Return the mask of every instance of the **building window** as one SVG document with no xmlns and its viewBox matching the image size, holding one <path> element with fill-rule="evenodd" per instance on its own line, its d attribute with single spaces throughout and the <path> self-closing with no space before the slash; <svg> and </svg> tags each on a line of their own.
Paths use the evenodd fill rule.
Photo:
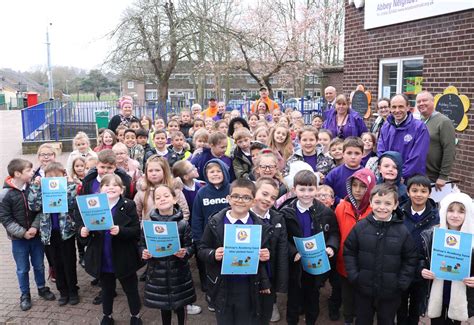
<svg viewBox="0 0 474 325">
<path fill-rule="evenodd" d="M 211 85 L 215 84 L 214 77 L 210 76 L 206 76 L 206 83 L 207 85 Z"/>
<path fill-rule="evenodd" d="M 385 59 L 380 61 L 379 70 L 379 97 L 385 97 L 390 98 L 396 94 L 402 93 L 408 96 L 411 106 L 414 107 L 416 95 L 422 90 L 423 82 L 423 57 L 412 57 L 408 58 Z"/>
<path fill-rule="evenodd" d="M 147 101 L 156 100 L 158 99 L 158 94 L 157 90 L 146 90 L 145 93 L 145 98 Z"/>
<path fill-rule="evenodd" d="M 134 89 L 134 82 L 132 81 L 128 81 L 127 84 L 127 88 L 130 89 Z"/>
</svg>

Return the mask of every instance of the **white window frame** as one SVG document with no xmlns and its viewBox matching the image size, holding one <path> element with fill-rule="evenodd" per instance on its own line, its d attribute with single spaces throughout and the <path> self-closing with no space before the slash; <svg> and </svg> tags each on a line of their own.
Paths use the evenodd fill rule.
<svg viewBox="0 0 474 325">
<path fill-rule="evenodd" d="M 379 65 L 378 88 L 378 92 L 379 98 L 382 98 L 383 92 L 382 86 L 383 70 L 383 65 L 390 64 L 397 64 L 397 77 L 396 94 L 402 93 L 403 75 L 403 62 L 406 61 L 419 60 L 424 61 L 424 56 L 411 56 L 409 57 L 404 57 L 394 58 L 382 59 L 379 61 Z"/>
<path fill-rule="evenodd" d="M 128 81 L 127 83 L 127 87 L 128 89 L 132 89 L 136 88 L 134 86 L 134 81 Z"/>
</svg>

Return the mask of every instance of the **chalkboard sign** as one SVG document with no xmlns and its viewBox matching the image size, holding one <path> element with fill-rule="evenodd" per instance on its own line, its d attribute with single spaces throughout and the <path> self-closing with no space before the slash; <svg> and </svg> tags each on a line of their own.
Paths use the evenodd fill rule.
<svg viewBox="0 0 474 325">
<path fill-rule="evenodd" d="M 448 117 L 453 122 L 455 129 L 461 122 L 464 115 L 464 107 L 462 102 L 458 95 L 449 93 L 451 94 L 445 94 L 441 96 L 437 102 L 436 106 L 436 110 L 442 113 Z"/>
<path fill-rule="evenodd" d="M 351 104 L 352 109 L 358 113 L 362 117 L 364 117 L 368 109 L 369 104 L 368 99 L 366 93 L 360 90 L 356 90 L 354 93 Z"/>
</svg>

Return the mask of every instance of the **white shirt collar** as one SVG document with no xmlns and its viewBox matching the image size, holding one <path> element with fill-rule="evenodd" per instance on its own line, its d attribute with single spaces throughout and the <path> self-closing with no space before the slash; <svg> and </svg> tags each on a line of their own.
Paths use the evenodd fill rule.
<svg viewBox="0 0 474 325">
<path fill-rule="evenodd" d="M 262 216 L 258 214 L 255 210 L 251 208 L 250 210 L 258 216 L 259 218 L 264 219 L 269 219 L 270 221 L 270 216 L 271 218 L 269 211 L 269 210 Z"/>
<path fill-rule="evenodd" d="M 195 191 L 196 185 L 195 181 L 193 181 L 193 185 L 190 187 L 184 184 L 183 183 L 183 188 L 189 191 Z"/>
<path fill-rule="evenodd" d="M 296 203 L 296 206 L 300 212 L 301 213 L 305 213 L 303 212 L 309 211 L 309 208 L 306 208 L 301 205 L 299 199 Z"/>
<path fill-rule="evenodd" d="M 245 224 L 247 223 L 248 219 L 250 216 L 249 212 L 244 218 L 240 219 L 233 218 L 230 213 L 230 210 L 226 212 L 226 216 L 229 220 L 232 223 L 230 224 L 234 224 L 238 221 L 236 220 L 240 220 Z"/>
<path fill-rule="evenodd" d="M 413 210 L 412 206 L 411 209 L 411 214 L 414 215 L 416 213 L 420 216 L 423 214 L 426 209 L 426 207 L 422 210 L 421 211 L 417 211 Z"/>
<path fill-rule="evenodd" d="M 102 178 L 98 175 L 97 174 L 96 180 L 100 183 L 101 183 Z"/>
</svg>

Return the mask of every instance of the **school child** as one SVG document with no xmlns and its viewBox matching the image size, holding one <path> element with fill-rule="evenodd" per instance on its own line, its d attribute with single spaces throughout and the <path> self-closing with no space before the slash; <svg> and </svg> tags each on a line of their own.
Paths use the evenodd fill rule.
<svg viewBox="0 0 474 325">
<path fill-rule="evenodd" d="M 171 168 L 172 168 L 175 163 L 182 160 L 186 160 L 190 158 L 191 154 L 189 150 L 185 147 L 189 147 L 186 142 L 184 135 L 181 131 L 175 131 L 170 135 L 171 143 L 167 150 L 168 150 L 167 160 Z"/>
<path fill-rule="evenodd" d="M 233 152 L 232 162 L 232 166 L 236 178 L 241 178 L 250 179 L 250 174 L 252 170 L 253 165 L 252 160 L 250 149 L 251 141 L 251 134 L 249 130 L 245 128 L 241 128 L 234 132 L 233 139 L 237 145 Z"/>
<path fill-rule="evenodd" d="M 439 214 L 436 204 L 430 197 L 431 189 L 431 182 L 426 176 L 416 175 L 409 179 L 407 184 L 409 200 L 401 207 L 404 217 L 404 223 L 415 242 L 417 250 L 420 256 L 424 254 L 422 243 L 421 232 L 438 225 L 440 221 Z M 400 324 L 412 325 L 417 325 L 421 314 L 420 308 L 427 294 L 427 287 L 421 276 L 421 270 L 417 270 L 414 280 L 406 292 L 402 292 L 402 298 L 400 307 L 397 313 L 397 322 Z"/>
<path fill-rule="evenodd" d="M 230 137 L 232 137 L 235 132 L 238 128 L 242 128 L 242 127 L 246 128 L 250 130 L 247 120 L 241 117 L 240 116 L 240 112 L 239 115 L 237 117 L 231 118 L 231 120 L 228 125 L 228 130 L 227 135 Z"/>
<path fill-rule="evenodd" d="M 94 148 L 94 152 L 99 152 L 106 149 L 112 149 L 113 145 L 117 144 L 117 138 L 115 134 L 112 130 L 108 129 L 104 129 L 101 135 L 101 143 Z"/>
<path fill-rule="evenodd" d="M 182 183 L 183 187 L 182 191 L 185 197 L 190 211 L 190 215 L 192 216 L 192 206 L 198 191 L 206 183 L 196 180 L 199 176 L 196 167 L 191 164 L 189 160 L 180 160 L 173 165 L 172 172 L 174 177 L 179 179 Z M 189 222 L 191 225 L 191 218 Z"/>
<path fill-rule="evenodd" d="M 278 165 L 280 170 L 285 169 L 286 162 L 293 153 L 293 146 L 291 140 L 290 133 L 288 127 L 278 124 L 271 130 L 269 138 L 268 147 L 274 151 L 279 161 Z"/>
<path fill-rule="evenodd" d="M 294 183 L 293 190 L 297 197 L 284 205 L 280 210 L 285 219 L 288 234 L 289 260 L 289 276 L 287 310 L 287 320 L 288 324 L 298 324 L 300 309 L 304 311 L 306 324 L 315 324 L 319 314 L 319 292 L 320 288 L 328 276 L 329 272 L 319 275 L 312 275 L 304 271 L 300 262 L 301 257 L 296 248 L 293 237 L 309 237 L 323 231 L 326 245 L 326 252 L 331 261 L 338 252 L 340 239 L 338 226 L 334 212 L 315 199 L 317 184 L 317 178 L 312 171 L 304 170 L 297 173 L 294 178 Z"/>
<path fill-rule="evenodd" d="M 269 177 L 273 179 L 279 187 L 279 191 L 278 198 L 284 196 L 288 191 L 285 181 L 279 169 L 277 164 L 278 160 L 276 156 L 273 151 L 267 148 L 260 151 L 255 160 L 253 172 L 254 177 L 257 181 L 261 177 Z"/>
<path fill-rule="evenodd" d="M 403 223 L 403 217 L 401 211 L 397 209 L 398 203 L 397 189 L 393 185 L 385 184 L 378 184 L 372 190 L 370 196 L 370 202 L 373 212 L 355 225 L 346 239 L 344 245 L 344 261 L 348 280 L 353 286 L 355 293 L 355 306 L 356 324 L 366 325 L 373 324 L 374 314 L 377 314 L 377 324 L 394 324 L 395 315 L 400 303 L 401 292 L 407 290 L 413 279 L 418 262 L 418 257 L 415 244 L 408 230 Z"/>
<path fill-rule="evenodd" d="M 254 140 L 264 144 L 267 145 L 268 145 L 269 133 L 268 128 L 264 127 L 259 127 L 254 133 Z"/>
<path fill-rule="evenodd" d="M 140 238 L 140 226 L 135 204 L 132 200 L 123 197 L 124 185 L 120 176 L 113 174 L 107 174 L 101 179 L 99 191 L 107 194 L 109 204 L 113 218 L 114 225 L 108 231 L 91 231 L 84 226 L 81 216 L 76 217 L 81 238 L 86 244 L 87 248 L 85 254 L 85 269 L 87 273 L 100 280 L 103 316 L 100 325 L 115 324 L 112 315 L 116 284 L 116 280 L 118 279 L 126 295 L 130 312 L 130 324 L 142 324 L 140 317 L 141 304 L 138 289 L 138 279 L 136 273 L 142 263 L 138 251 L 138 242 Z"/>
<path fill-rule="evenodd" d="M 119 142 L 123 143 L 124 141 L 124 136 L 125 130 L 129 129 L 124 125 L 119 125 L 116 130 L 115 133 L 116 131 L 117 142 Z"/>
<path fill-rule="evenodd" d="M 374 134 L 369 132 L 366 132 L 362 133 L 361 138 L 364 144 L 364 150 L 363 157 L 361 163 L 362 166 L 366 166 L 367 163 L 369 159 L 377 156 L 376 149 L 376 138 Z"/>
<path fill-rule="evenodd" d="M 192 127 L 189 131 L 189 135 L 191 136 L 195 135 L 193 134 L 200 129 L 205 129 L 205 124 L 203 119 L 199 118 L 195 118 L 193 122 L 193 126 Z"/>
<path fill-rule="evenodd" d="M 253 135 L 257 129 L 257 126 L 259 119 L 258 115 L 254 113 L 251 113 L 248 117 L 248 122 L 250 130 L 250 131 Z"/>
<path fill-rule="evenodd" d="M 156 154 L 167 159 L 169 153 L 167 147 L 167 134 L 165 130 L 163 129 L 158 129 L 160 130 L 156 130 L 153 134 L 153 147 L 149 147 L 144 156 L 144 163 L 145 161 L 145 164 L 149 157 Z"/>
<path fill-rule="evenodd" d="M 334 201 L 335 203 L 334 193 L 333 189 L 329 186 L 324 184 L 318 186 L 316 193 L 316 199 L 318 200 L 325 205 L 325 206 L 334 210 Z"/>
<path fill-rule="evenodd" d="M 204 167 L 207 162 L 212 159 L 216 158 L 224 162 L 229 172 L 230 178 L 232 181 L 235 177 L 232 167 L 232 161 L 230 157 L 224 155 L 227 147 L 227 136 L 219 132 L 215 132 L 209 136 L 209 148 L 203 148 L 201 153 L 195 156 L 191 159 L 191 163 L 198 169 L 199 176 L 202 181 L 204 178 Z"/>
<path fill-rule="evenodd" d="M 129 129 L 131 129 L 135 131 L 140 130 L 138 129 L 142 129 L 141 121 L 136 118 L 132 118 L 130 121 Z"/>
<path fill-rule="evenodd" d="M 87 175 L 91 169 L 95 168 L 96 167 L 98 162 L 98 158 L 96 157 L 87 157 L 85 160 L 85 170 L 84 168 L 85 175 Z"/>
<path fill-rule="evenodd" d="M 328 153 L 330 143 L 333 138 L 332 132 L 326 129 L 320 129 L 318 132 L 318 144 L 322 146 L 323 147 L 323 151 L 324 153 Z"/>
<path fill-rule="evenodd" d="M 166 125 L 164 119 L 161 117 L 157 116 L 155 119 L 154 124 L 154 131 L 166 129 L 165 128 Z"/>
<path fill-rule="evenodd" d="M 143 147 L 137 143 L 136 134 L 135 130 L 131 129 L 127 129 L 124 133 L 124 144 L 127 146 L 130 158 L 137 161 L 139 164 L 139 169 L 143 171 L 144 161 L 144 157 L 145 153 Z"/>
<path fill-rule="evenodd" d="M 230 157 L 235 147 L 235 142 L 233 138 L 233 134 L 229 135 L 228 129 L 229 130 L 228 122 L 225 120 L 219 120 L 215 122 L 212 131 L 211 129 L 211 133 L 215 131 L 216 132 L 220 132 L 227 135 L 227 148 L 225 154 Z"/>
<path fill-rule="evenodd" d="M 334 167 L 340 166 L 340 165 L 344 163 L 343 156 L 344 158 L 343 151 L 344 140 L 343 140 L 339 138 L 335 138 L 333 139 L 332 139 L 329 145 L 329 149 L 327 155 L 333 159 L 334 163 Z"/>
<path fill-rule="evenodd" d="M 51 144 L 47 143 L 43 143 L 45 144 L 40 145 L 37 151 L 37 156 L 39 164 L 40 164 L 38 168 L 34 171 L 32 180 L 34 180 L 37 176 L 44 177 L 45 175 L 44 170 L 46 167 L 50 162 L 54 162 L 56 159 L 56 153 L 54 149 Z"/>
<path fill-rule="evenodd" d="M 398 191 L 398 197 L 399 205 L 402 206 L 408 201 L 407 188 L 405 184 L 403 184 L 401 179 L 402 177 L 403 163 L 401 154 L 397 152 L 393 151 L 387 151 L 379 157 L 378 164 L 378 169 L 380 175 L 377 180 L 377 183 L 388 183 L 393 185 L 397 187 Z"/>
<path fill-rule="evenodd" d="M 55 296 L 45 284 L 45 271 L 43 262 L 44 258 L 44 248 L 39 235 L 39 217 L 28 209 L 27 199 L 29 183 L 33 175 L 32 162 L 22 159 L 13 159 L 8 164 L 7 168 L 9 176 L 6 179 L 3 188 L 0 192 L 0 221 L 5 228 L 8 237 L 12 243 L 12 254 L 15 261 L 18 280 L 21 293 L 20 302 L 20 308 L 24 311 L 28 310 L 32 307 L 30 291 L 29 278 L 30 262 L 33 267 L 35 280 L 39 296 L 46 300 L 55 300 Z"/>
<path fill-rule="evenodd" d="M 144 129 L 148 132 L 151 132 L 152 130 L 152 126 L 153 122 L 151 118 L 149 116 L 143 115 L 140 121 L 141 124 L 143 129 Z"/>
<path fill-rule="evenodd" d="M 264 144 L 260 142 L 256 141 L 252 141 L 250 147 L 250 154 L 251 152 L 252 161 L 254 161 L 262 150 L 267 148 L 268 147 Z M 251 174 L 251 180 L 253 180 L 253 174 Z"/>
<path fill-rule="evenodd" d="M 324 122 L 323 117 L 319 115 L 314 115 L 312 119 L 311 125 L 317 129 L 319 131 L 321 129 Z"/>
<path fill-rule="evenodd" d="M 276 200 L 278 193 L 278 187 L 272 178 L 262 177 L 256 183 L 256 192 L 254 205 L 251 209 L 263 222 L 273 226 L 273 233 L 270 240 L 270 260 L 266 266 L 268 275 L 271 282 L 270 294 L 260 294 L 261 308 L 260 324 L 269 324 L 269 322 L 276 322 L 280 320 L 280 314 L 276 302 L 276 292 L 286 293 L 288 289 L 288 246 L 286 224 L 282 215 L 276 210 L 272 208 Z"/>
<path fill-rule="evenodd" d="M 157 308 L 161 310 L 162 325 L 171 325 L 172 311 L 176 312 L 179 325 L 184 325 L 186 318 L 185 306 L 194 306 L 195 310 L 192 314 L 197 314 L 201 312 L 201 307 L 192 305 L 196 300 L 196 296 L 190 268 L 188 261 L 194 253 L 192 238 L 191 228 L 187 221 L 183 219 L 182 213 L 178 206 L 175 191 L 170 187 L 164 184 L 159 184 L 154 191 L 154 209 L 150 216 L 150 220 L 154 221 L 169 222 L 176 222 L 177 224 L 181 249 L 172 256 L 157 258 L 153 258 L 148 249 L 146 249 L 144 235 L 141 240 L 142 258 L 147 261 L 147 272 L 144 294 L 144 305 L 151 308 Z"/>
<path fill-rule="evenodd" d="M 173 119 L 170 119 L 167 124 L 167 131 L 168 135 L 170 135 L 175 132 L 180 131 L 180 126 L 178 121 Z"/>
<path fill-rule="evenodd" d="M 193 236 L 193 240 L 198 247 L 205 228 L 211 215 L 228 207 L 227 197 L 229 193 L 229 182 L 230 178 L 228 170 L 225 164 L 220 159 L 211 159 L 206 164 L 204 168 L 206 185 L 200 188 L 197 193 L 194 200 L 192 210 L 191 224 Z M 198 268 L 201 281 L 201 288 L 206 293 L 208 286 L 205 269 L 205 260 L 198 257 Z M 210 307 L 212 312 L 213 308 L 211 303 Z"/>
<path fill-rule="evenodd" d="M 204 147 L 209 147 L 209 132 L 203 128 L 201 129 L 200 129 L 194 133 L 192 142 L 193 152 L 190 158 L 191 161 L 195 156 L 196 156 L 202 152 Z"/>
<path fill-rule="evenodd" d="M 253 206 L 256 189 L 254 183 L 245 179 L 237 179 L 230 187 L 227 198 L 231 207 L 220 211 L 210 217 L 199 244 L 198 257 L 206 263 L 206 269 L 209 282 L 208 296 L 215 307 L 217 324 L 221 325 L 234 324 L 257 324 L 259 315 L 260 294 L 271 294 L 271 285 L 267 270 L 268 263 L 259 263 L 257 275 L 221 275 L 222 260 L 225 253 L 223 246 L 224 238 L 224 224 L 248 224 L 261 225 L 262 229 L 261 249 L 259 258 L 260 262 L 267 262 L 269 258 L 269 250 L 272 226 L 264 222 L 249 209 Z"/>
<path fill-rule="evenodd" d="M 422 269 L 421 274 L 424 279 L 430 280 L 430 284 L 427 297 L 427 303 L 425 315 L 431 319 L 431 324 L 436 325 L 452 324 L 456 325 L 460 325 L 462 321 L 467 321 L 470 317 L 474 316 L 474 307 L 473 303 L 474 291 L 474 277 L 472 276 L 473 262 L 471 258 L 471 268 L 470 277 L 463 279 L 463 281 L 448 281 L 436 278 L 434 274 L 430 269 L 430 264 L 434 229 L 430 228 L 421 233 L 424 259 L 421 264 Z M 448 229 L 473 234 L 474 230 L 473 219 L 472 198 L 463 193 L 451 193 L 444 198 L 441 202 L 439 211 L 440 221 L 439 228 L 444 229 Z"/>
<path fill-rule="evenodd" d="M 347 194 L 346 181 L 354 172 L 363 168 L 360 164 L 363 152 L 363 143 L 361 139 L 356 137 L 348 137 L 344 140 L 343 149 L 343 154 L 344 164 L 340 165 L 329 172 L 325 179 L 325 184 L 333 188 L 335 195 L 336 204 L 338 204 L 341 199 L 345 198 Z"/>
<path fill-rule="evenodd" d="M 339 291 L 339 298 L 336 305 L 332 304 L 329 305 L 330 316 L 339 316 L 339 308 L 342 302 L 344 319 L 344 323 L 352 323 L 355 314 L 354 307 L 355 302 L 354 297 L 355 294 L 353 285 L 347 279 L 348 275 L 345 267 L 343 254 L 345 241 L 354 226 L 360 221 L 367 217 L 372 211 L 369 200 L 371 191 L 376 184 L 375 175 L 369 170 L 364 168 L 357 171 L 347 179 L 346 184 L 348 191 L 348 195 L 342 200 L 338 204 L 335 211 L 340 233 L 340 249 L 337 256 L 337 262 L 335 266 L 338 274 L 338 287 L 336 287 Z M 333 286 L 333 292 L 335 291 L 335 286 Z"/>
<path fill-rule="evenodd" d="M 138 168 L 140 167 L 138 161 L 130 158 L 128 148 L 122 143 L 116 143 L 112 149 L 116 156 L 116 167 L 124 170 L 131 178 L 132 185 L 136 188 L 136 183 L 142 175 L 142 171 Z"/>
<path fill-rule="evenodd" d="M 90 157 L 88 156 L 93 156 L 97 157 L 97 155 L 90 147 L 90 142 L 88 137 L 86 133 L 79 131 L 73 140 L 73 145 L 74 151 L 71 152 L 68 158 L 66 166 L 69 176 L 72 172 L 72 163 L 76 157 L 81 156 L 85 158 Z"/>
<path fill-rule="evenodd" d="M 76 183 L 77 185 L 81 184 L 83 179 L 86 175 L 85 170 L 86 161 L 84 157 L 76 157 L 73 162 L 72 165 L 72 173 L 73 174 L 69 175 L 69 180 Z"/>
<path fill-rule="evenodd" d="M 150 151 L 151 146 L 148 143 L 148 138 L 149 132 L 146 130 L 142 128 L 136 130 L 137 144 L 141 145 L 143 147 L 145 154 L 149 149 Z"/>
<path fill-rule="evenodd" d="M 140 220 L 149 220 L 151 214 L 154 206 L 153 201 L 153 192 L 156 186 L 163 184 L 175 189 L 175 193 L 182 211 L 184 219 L 188 220 L 190 216 L 189 208 L 184 195 L 180 189 L 176 188 L 169 165 L 165 159 L 157 155 L 152 155 L 147 161 L 145 168 L 145 174 L 136 185 L 138 190 L 134 198 L 137 208 L 138 215 Z"/>
<path fill-rule="evenodd" d="M 188 110 L 184 110 L 180 112 L 180 118 L 181 116 L 180 123 L 180 130 L 185 136 L 185 138 L 190 138 L 189 131 L 192 127 L 192 123 L 191 112 Z"/>
<path fill-rule="evenodd" d="M 214 124 L 215 121 L 214 121 L 213 117 L 205 117 L 204 121 L 205 123 L 205 127 L 208 132 L 212 133 Z"/>
<path fill-rule="evenodd" d="M 73 182 L 68 182 L 67 187 L 68 199 L 67 204 L 70 212 L 65 213 L 42 213 L 42 200 L 41 181 L 39 177 L 29 188 L 28 201 L 28 207 L 33 212 L 38 213 L 39 221 L 39 226 L 41 241 L 52 258 L 55 271 L 56 287 L 60 294 L 58 301 L 59 306 L 63 306 L 67 304 L 74 305 L 79 303 L 76 268 L 75 225 L 73 218 L 73 210 L 76 196 L 77 184 Z M 66 171 L 61 163 L 56 162 L 52 162 L 45 168 L 45 177 L 62 177 L 66 176 Z M 84 159 L 81 157 L 77 157 L 76 159 Z"/>
</svg>

